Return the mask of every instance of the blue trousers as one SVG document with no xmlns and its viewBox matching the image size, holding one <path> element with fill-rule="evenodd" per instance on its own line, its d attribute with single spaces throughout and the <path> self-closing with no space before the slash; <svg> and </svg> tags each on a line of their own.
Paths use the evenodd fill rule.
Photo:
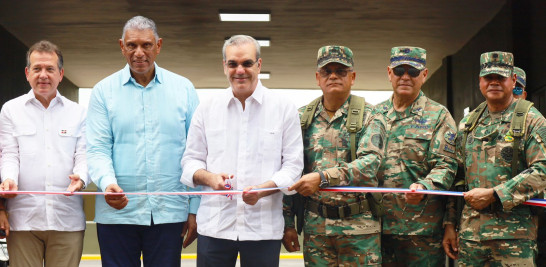
<svg viewBox="0 0 546 267">
<path fill-rule="evenodd" d="M 281 240 L 240 241 L 236 241 L 209 237 L 207 236 L 199 235 L 197 246 L 197 267 L 231 267 L 236 266 L 237 256 L 240 252 L 240 263 L 241 267 L 279 267 L 279 261 Z"/>
<path fill-rule="evenodd" d="M 145 267 L 154 267 L 158 266 L 165 267 L 180 267 L 181 259 L 182 241 L 181 234 L 184 223 L 156 224 L 151 226 L 112 224 L 101 224 L 97 223 L 97 232 L 101 255 L 101 262 L 103 267 L 141 267 L 140 257 L 142 253 L 143 263 Z"/>
</svg>

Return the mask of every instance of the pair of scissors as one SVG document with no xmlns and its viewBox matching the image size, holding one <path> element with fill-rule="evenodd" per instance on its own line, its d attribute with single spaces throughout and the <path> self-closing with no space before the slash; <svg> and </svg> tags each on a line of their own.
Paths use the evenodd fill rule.
<svg viewBox="0 0 546 267">
<path fill-rule="evenodd" d="M 227 189 L 225 190 L 233 190 L 232 183 L 231 185 L 231 180 L 233 177 L 233 175 L 230 175 L 228 179 L 224 180 L 226 181 L 226 183 L 224 187 Z M 233 199 L 233 195 L 231 194 L 226 194 L 225 196 L 231 200 Z"/>
</svg>

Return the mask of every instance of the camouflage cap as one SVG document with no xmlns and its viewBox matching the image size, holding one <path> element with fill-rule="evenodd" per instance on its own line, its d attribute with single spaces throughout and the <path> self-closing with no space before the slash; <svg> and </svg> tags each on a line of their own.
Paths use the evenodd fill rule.
<svg viewBox="0 0 546 267">
<path fill-rule="evenodd" d="M 504 77 L 508 77 L 512 74 L 513 68 L 513 54 L 508 52 L 495 51 L 493 52 L 488 52 L 481 54 L 480 59 L 480 77 L 482 77 L 491 74 L 496 74 L 500 75 Z"/>
<path fill-rule="evenodd" d="M 516 74 L 517 78 L 517 83 L 519 83 L 522 87 L 526 87 L 526 74 L 524 70 L 518 67 L 515 67 L 514 65 L 514 73 Z"/>
<path fill-rule="evenodd" d="M 321 47 L 318 51 L 317 60 L 317 65 L 319 69 L 326 65 L 330 63 L 339 63 L 348 67 L 353 67 L 353 54 L 351 50 L 347 47 L 343 46 L 330 45 Z"/>
<path fill-rule="evenodd" d="M 390 63 L 389 67 L 393 68 L 402 65 L 409 65 L 416 68 L 420 70 L 424 70 L 426 63 L 426 50 L 422 48 L 417 47 L 403 46 L 398 47 L 393 47 L 391 50 Z"/>
</svg>

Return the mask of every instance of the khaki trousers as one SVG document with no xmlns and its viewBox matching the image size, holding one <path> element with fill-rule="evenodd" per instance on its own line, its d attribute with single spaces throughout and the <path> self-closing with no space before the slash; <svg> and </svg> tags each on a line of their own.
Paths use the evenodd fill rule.
<svg viewBox="0 0 546 267">
<path fill-rule="evenodd" d="M 35 267 L 39 266 L 52 267 L 78 267 L 80 262 L 83 248 L 84 231 L 67 232 L 63 231 L 10 231 L 9 235 L 7 239 L 9 258 L 9 263 L 10 267 Z"/>
</svg>

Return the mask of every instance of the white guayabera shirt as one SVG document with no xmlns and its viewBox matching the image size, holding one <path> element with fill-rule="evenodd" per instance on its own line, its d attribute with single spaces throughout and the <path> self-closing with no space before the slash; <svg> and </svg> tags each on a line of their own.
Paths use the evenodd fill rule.
<svg viewBox="0 0 546 267">
<path fill-rule="evenodd" d="M 233 96 L 232 88 L 227 89 L 208 101 L 199 105 L 195 113 L 189 130 L 186 150 L 182 161 L 183 173 L 181 181 L 189 186 L 194 187 L 193 176 L 197 170 L 204 169 L 213 173 L 225 173 L 234 175 L 232 183 L 234 189 L 241 190 L 248 186 L 259 185 L 271 179 L 279 187 L 287 187 L 299 180 L 303 166 L 303 147 L 299 116 L 293 103 L 264 87 L 259 82 L 254 92 L 245 102 L 244 111 L 239 100 Z M 254 205 L 245 204 L 241 195 L 234 195 L 231 200 L 224 195 L 203 195 L 197 215 L 198 233 L 210 237 L 234 240 L 279 240 L 283 237 L 284 223 L 282 212 L 282 194 L 278 192 L 262 198 Z M 213 190 L 207 186 L 203 186 L 202 190 Z M 289 193 L 284 188 L 283 193 Z"/>
<path fill-rule="evenodd" d="M 53 99 L 47 109 L 36 99 L 32 90 L 30 92 L 5 103 L 0 113 L 0 138 L 1 150 L 0 169 L 2 180 L 11 179 L 18 185 L 18 191 L 66 191 L 71 181 L 68 175 L 77 174 L 88 185 L 86 155 L 85 128 L 86 112 L 84 108 L 62 96 L 57 91 L 57 96 Z M 47 230 L 64 231 L 80 231 L 85 229 L 85 219 L 82 196 L 23 194 L 7 200 L 7 206 L 11 231 L 43 231 Z"/>
</svg>

